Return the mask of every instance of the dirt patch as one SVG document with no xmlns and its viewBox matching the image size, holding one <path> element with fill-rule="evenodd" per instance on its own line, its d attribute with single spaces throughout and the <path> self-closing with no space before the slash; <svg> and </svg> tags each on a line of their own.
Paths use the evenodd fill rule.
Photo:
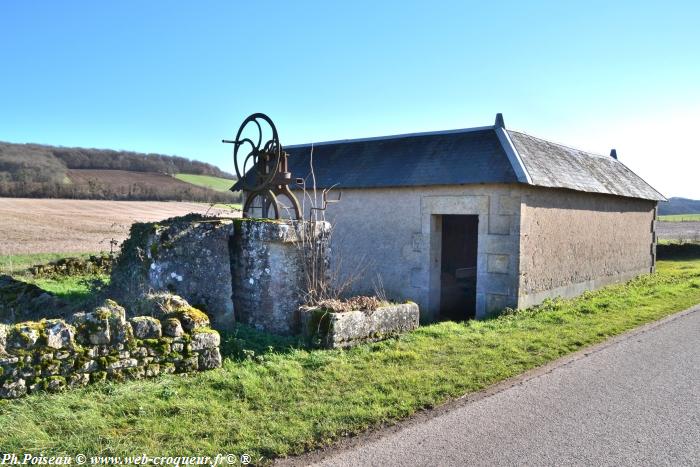
<svg viewBox="0 0 700 467">
<path fill-rule="evenodd" d="M 221 217 L 238 217 L 238 213 L 229 210 L 217 209 L 210 209 L 209 205 L 201 203 L 134 201 L 71 200 L 54 199 L 0 198 L 0 255 L 61 252 L 69 253 L 84 252 L 109 252 L 112 238 L 119 244 L 126 239 L 131 225 L 135 222 L 152 222 L 190 213 L 208 213 Z"/>
</svg>

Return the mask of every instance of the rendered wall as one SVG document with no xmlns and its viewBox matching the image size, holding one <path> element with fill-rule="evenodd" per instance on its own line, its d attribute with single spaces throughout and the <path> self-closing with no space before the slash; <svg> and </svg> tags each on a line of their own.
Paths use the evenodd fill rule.
<svg viewBox="0 0 700 467">
<path fill-rule="evenodd" d="M 414 300 L 420 307 L 422 320 L 429 321 L 437 319 L 440 307 L 441 215 L 479 215 L 477 274 L 477 318 L 483 318 L 508 306 L 517 306 L 519 232 L 520 226 L 520 185 L 476 185 L 462 187 L 431 187 L 343 190 L 341 202 L 329 206 L 326 218 L 333 226 L 331 258 L 335 268 L 340 272 L 339 282 L 355 279 L 349 293 L 373 293 L 379 277 L 388 298 L 400 300 Z"/>
<path fill-rule="evenodd" d="M 653 233 L 656 202 L 605 195 L 584 193 L 566 190 L 525 187 L 523 191 L 521 220 L 520 269 L 518 307 L 522 308 L 537 304 L 549 297 L 573 297 L 585 291 L 613 283 L 630 279 L 638 275 L 652 271 L 654 267 L 654 231 Z"/>
</svg>

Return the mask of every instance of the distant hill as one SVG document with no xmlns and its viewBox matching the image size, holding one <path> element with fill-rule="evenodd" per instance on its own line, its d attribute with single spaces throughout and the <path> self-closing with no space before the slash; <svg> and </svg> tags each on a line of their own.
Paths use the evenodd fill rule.
<svg viewBox="0 0 700 467">
<path fill-rule="evenodd" d="M 176 180 L 174 176 L 190 175 L 215 180 L 228 179 L 233 186 L 234 177 L 214 165 L 177 156 L 97 149 L 59 147 L 35 144 L 19 144 L 0 142 L 0 197 L 31 197 L 93 199 L 165 200 L 221 202 L 235 202 L 238 196 L 226 191 L 216 190 L 188 180 Z"/>
<path fill-rule="evenodd" d="M 219 203 L 237 201 L 238 196 L 228 191 L 223 192 L 199 186 L 187 182 L 166 174 L 117 170 L 71 169 L 67 173 L 70 183 L 63 186 L 66 193 L 74 189 L 78 193 L 68 198 L 79 198 L 113 200 L 186 201 L 198 201 Z M 216 180 L 224 180 L 219 178 L 209 177 Z M 231 179 L 230 184 L 235 183 Z"/>
<path fill-rule="evenodd" d="M 677 197 L 673 197 L 667 202 L 659 203 L 659 215 L 686 214 L 696 214 L 700 213 L 700 200 L 695 200 Z"/>
<path fill-rule="evenodd" d="M 175 178 L 191 184 L 212 189 L 218 191 L 229 191 L 235 182 L 234 180 L 204 175 L 182 174 L 176 174 Z"/>
</svg>

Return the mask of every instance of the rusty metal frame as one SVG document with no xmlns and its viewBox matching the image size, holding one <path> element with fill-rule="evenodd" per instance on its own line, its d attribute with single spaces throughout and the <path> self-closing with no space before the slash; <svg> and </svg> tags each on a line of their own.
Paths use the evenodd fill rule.
<svg viewBox="0 0 700 467">
<path fill-rule="evenodd" d="M 289 187 L 292 177 L 288 169 L 288 154 L 282 150 L 277 130 L 271 119 L 263 113 L 255 113 L 246 118 L 239 128 L 235 140 L 222 140 L 222 142 L 234 144 L 234 165 L 239 184 L 245 196 L 245 202 L 243 208 L 243 217 L 250 217 L 250 211 L 253 207 L 254 201 L 260 199 L 261 217 L 268 218 L 280 219 L 285 208 L 292 211 L 292 219 L 298 220 L 302 218 L 301 208 L 298 200 Z M 273 136 L 263 144 L 263 132 L 261 122 L 270 127 Z M 257 130 L 257 138 L 242 137 L 247 126 L 251 125 Z M 286 197 L 292 206 L 286 207 L 280 205 L 278 198 Z M 243 147 L 251 148 L 247 155 L 241 160 L 244 154 Z"/>
</svg>

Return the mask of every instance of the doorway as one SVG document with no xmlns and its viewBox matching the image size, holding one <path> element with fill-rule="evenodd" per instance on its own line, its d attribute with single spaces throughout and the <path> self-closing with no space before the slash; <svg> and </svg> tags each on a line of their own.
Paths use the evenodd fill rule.
<svg viewBox="0 0 700 467">
<path fill-rule="evenodd" d="M 440 308 L 441 318 L 457 321 L 461 321 L 474 318 L 476 309 L 477 257 L 478 225 L 478 215 L 442 215 L 441 251 L 441 263 Z"/>
</svg>

